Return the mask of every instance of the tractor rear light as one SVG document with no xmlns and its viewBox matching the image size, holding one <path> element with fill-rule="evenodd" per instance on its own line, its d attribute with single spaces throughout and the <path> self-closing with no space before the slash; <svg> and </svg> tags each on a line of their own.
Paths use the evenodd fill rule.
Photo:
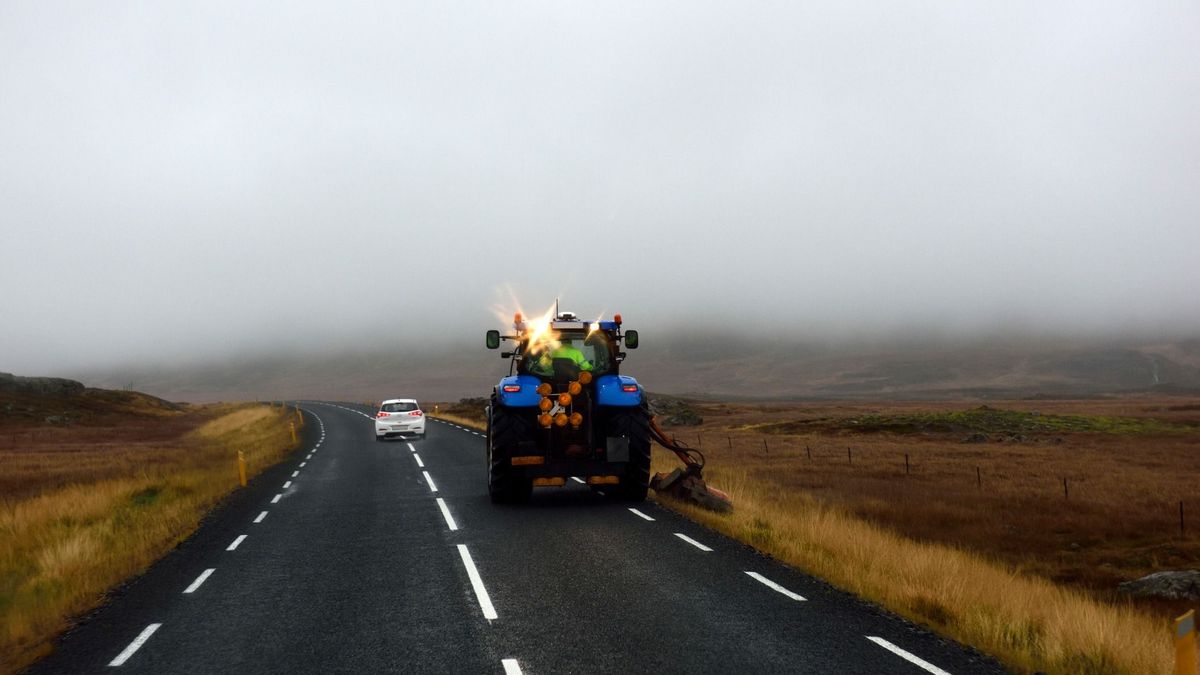
<svg viewBox="0 0 1200 675">
<path fill-rule="evenodd" d="M 587 371 L 585 371 L 580 373 L 578 380 L 580 384 L 586 385 L 591 383 L 593 378 L 592 373 Z"/>
<path fill-rule="evenodd" d="M 549 411 L 553 406 L 553 402 L 548 398 L 543 397 L 539 402 L 539 409 L 544 412 Z"/>
<path fill-rule="evenodd" d="M 568 387 L 568 393 L 574 396 L 579 395 L 582 390 L 582 385 L 578 382 L 571 382 Z"/>
<path fill-rule="evenodd" d="M 571 395 L 567 393 L 563 393 L 558 396 L 557 401 L 559 405 L 563 407 L 567 407 L 571 405 L 572 399 Z"/>
<path fill-rule="evenodd" d="M 521 391 L 521 385 L 503 385 L 503 391 L 507 393 L 515 393 Z"/>
<path fill-rule="evenodd" d="M 561 427 L 565 426 L 568 422 L 568 416 L 564 413 L 560 413 L 554 417 L 554 425 Z"/>
<path fill-rule="evenodd" d="M 582 425 L 583 419 L 583 415 L 577 412 L 571 415 L 569 419 L 571 426 L 577 428 Z"/>
<path fill-rule="evenodd" d="M 410 416 L 419 417 L 423 416 L 423 412 L 419 410 L 417 410 L 409 413 Z"/>
<path fill-rule="evenodd" d="M 547 413 L 544 413 L 538 416 L 539 424 L 543 427 L 549 428 L 553 424 L 553 419 L 551 415 Z"/>
<path fill-rule="evenodd" d="M 544 396 L 548 396 L 552 391 L 552 386 L 548 383 L 542 383 L 537 387 L 536 392 Z"/>
<path fill-rule="evenodd" d="M 635 384 L 633 385 L 627 384 L 622 386 L 622 391 L 631 393 L 635 393 L 639 390 L 639 386 Z"/>
</svg>

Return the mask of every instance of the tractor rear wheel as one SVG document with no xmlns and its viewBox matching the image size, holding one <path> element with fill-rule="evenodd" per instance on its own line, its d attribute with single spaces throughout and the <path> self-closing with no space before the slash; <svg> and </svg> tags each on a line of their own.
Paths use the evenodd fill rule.
<svg viewBox="0 0 1200 675">
<path fill-rule="evenodd" d="M 629 441 L 629 460 L 627 468 L 615 490 L 610 490 L 606 492 L 618 499 L 629 501 L 644 501 L 647 495 L 651 468 L 651 442 L 648 411 L 643 407 L 639 407 L 616 411 L 611 416 L 609 426 L 609 435 L 616 437 L 625 436 Z"/>
<path fill-rule="evenodd" d="M 517 474 L 511 466 L 510 459 L 513 451 L 521 442 L 534 440 L 536 431 L 535 418 L 529 413 L 509 409 L 493 404 L 488 427 L 488 492 L 493 503 L 526 503 L 532 494 L 532 479 Z"/>
</svg>

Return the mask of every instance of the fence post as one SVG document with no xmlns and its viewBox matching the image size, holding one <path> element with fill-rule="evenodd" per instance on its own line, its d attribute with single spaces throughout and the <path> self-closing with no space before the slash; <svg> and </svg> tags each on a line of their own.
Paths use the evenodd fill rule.
<svg viewBox="0 0 1200 675">
<path fill-rule="evenodd" d="M 296 407 L 295 410 L 298 421 L 299 426 L 302 427 L 304 426 L 304 418 L 302 413 L 298 407 Z"/>
<path fill-rule="evenodd" d="M 243 487 L 247 487 L 246 463 L 244 451 L 238 449 L 238 464 L 240 485 Z"/>
<path fill-rule="evenodd" d="M 1180 535 L 1182 538 L 1185 534 L 1184 522 L 1184 502 L 1181 500 L 1179 503 L 1179 521 Z"/>
<path fill-rule="evenodd" d="M 852 464 L 852 455 L 851 448 L 847 447 L 848 462 L 851 466 Z"/>
<path fill-rule="evenodd" d="M 1191 610 L 1174 620 L 1174 638 L 1176 655 L 1174 675 L 1194 675 L 1197 671 L 1197 646 L 1195 634 L 1195 610 Z"/>
<path fill-rule="evenodd" d="M 982 485 L 981 480 L 981 474 L 980 467 L 976 466 L 977 478 L 977 489 L 981 489 Z"/>
<path fill-rule="evenodd" d="M 763 442 L 764 453 L 769 453 L 769 450 L 768 446 L 767 441 L 764 437 Z"/>
<path fill-rule="evenodd" d="M 732 440 L 731 437 L 727 436 L 728 448 L 731 452 L 733 448 L 732 444 Z"/>
<path fill-rule="evenodd" d="M 1067 478 L 1064 477 L 1062 480 L 1063 485 L 1064 497 L 1065 500 L 1069 500 L 1069 495 L 1068 482 Z"/>
<path fill-rule="evenodd" d="M 906 475 L 910 475 L 909 453 L 904 453 L 905 465 L 905 471 Z"/>
<path fill-rule="evenodd" d="M 291 433 L 292 441 L 294 444 L 298 441 L 295 424 L 294 422 L 289 424 Z"/>
</svg>

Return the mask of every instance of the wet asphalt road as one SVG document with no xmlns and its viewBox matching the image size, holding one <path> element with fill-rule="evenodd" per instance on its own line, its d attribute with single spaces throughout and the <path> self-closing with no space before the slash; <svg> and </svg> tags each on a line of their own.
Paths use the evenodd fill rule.
<svg viewBox="0 0 1200 675">
<path fill-rule="evenodd" d="M 228 499 L 190 538 L 58 641 L 56 652 L 30 669 L 31 673 L 133 672 L 138 673 L 365 673 L 392 672 L 536 673 L 647 672 L 686 673 L 1002 673 L 999 665 L 652 504 L 614 504 L 572 480 L 565 489 L 537 489 L 529 506 L 494 506 L 487 498 L 484 441 L 479 433 L 430 419 L 425 440 L 376 442 L 369 409 L 349 404 L 305 403 L 304 447 Z"/>
</svg>

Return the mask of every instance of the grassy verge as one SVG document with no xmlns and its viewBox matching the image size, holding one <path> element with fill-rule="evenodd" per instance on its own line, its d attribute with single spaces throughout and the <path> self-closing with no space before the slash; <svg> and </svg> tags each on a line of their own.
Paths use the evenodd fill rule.
<svg viewBox="0 0 1200 675">
<path fill-rule="evenodd" d="M 658 501 L 692 519 L 958 641 L 993 655 L 1018 671 L 1064 673 L 1154 673 L 1170 671 L 1170 644 L 1164 622 L 1132 609 L 1112 606 L 1051 582 L 1023 574 L 971 552 L 948 545 L 918 542 L 853 516 L 800 492 L 781 492 L 772 485 L 751 480 L 745 471 L 710 462 L 707 479 L 732 495 L 737 510 L 732 515 L 719 515 L 665 499 Z M 668 470 L 678 464 L 673 455 L 656 451 L 655 471 Z"/>
<path fill-rule="evenodd" d="M 260 405 L 227 405 L 180 413 L 196 423 L 172 439 L 157 438 L 133 452 L 112 452 L 112 460 L 119 468 L 92 482 L 76 476 L 65 486 L 55 485 L 53 465 L 68 470 L 73 458 L 69 453 L 41 452 L 40 474 L 50 488 L 28 497 L 0 502 L 0 672 L 15 672 L 50 651 L 52 638 L 68 626 L 70 618 L 99 604 L 106 590 L 143 570 L 193 532 L 206 512 L 237 486 L 236 452 L 244 450 L 251 474 L 276 463 L 293 448 L 287 422 L 295 418 L 287 412 Z M 21 454 L 28 458 L 40 453 L 29 449 Z"/>
</svg>

